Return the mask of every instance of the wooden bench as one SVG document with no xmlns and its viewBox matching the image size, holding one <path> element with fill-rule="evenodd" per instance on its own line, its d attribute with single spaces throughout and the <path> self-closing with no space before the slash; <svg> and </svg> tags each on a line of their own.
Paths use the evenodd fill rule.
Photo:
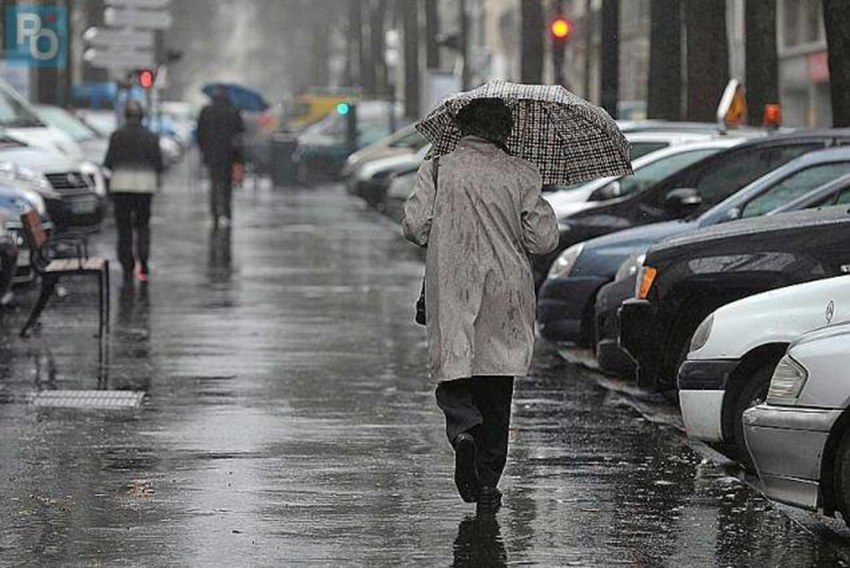
<svg viewBox="0 0 850 568">
<path fill-rule="evenodd" d="M 98 278 L 99 292 L 99 336 L 102 337 L 109 325 L 109 306 L 110 300 L 109 263 L 105 258 L 89 257 L 86 242 L 78 237 L 58 238 L 49 238 L 43 227 L 38 212 L 31 210 L 21 216 L 24 233 L 30 250 L 31 266 L 41 280 L 40 294 L 20 334 L 24 338 L 37 321 L 54 291 L 59 280 L 64 276 L 92 276 Z M 51 241 L 61 242 L 67 248 L 75 249 L 76 255 L 68 258 L 52 258 Z"/>
</svg>

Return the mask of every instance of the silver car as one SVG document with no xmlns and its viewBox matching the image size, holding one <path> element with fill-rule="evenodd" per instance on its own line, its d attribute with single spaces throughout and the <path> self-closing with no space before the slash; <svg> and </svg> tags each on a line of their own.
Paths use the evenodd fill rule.
<svg viewBox="0 0 850 568">
<path fill-rule="evenodd" d="M 805 334 L 792 343 L 774 371 L 765 403 L 752 407 L 744 413 L 744 427 L 746 444 L 767 496 L 775 500 L 813 510 L 822 509 L 825 515 L 833 515 L 837 510 L 850 525 L 850 385 L 850 323 L 843 323 Z"/>
</svg>

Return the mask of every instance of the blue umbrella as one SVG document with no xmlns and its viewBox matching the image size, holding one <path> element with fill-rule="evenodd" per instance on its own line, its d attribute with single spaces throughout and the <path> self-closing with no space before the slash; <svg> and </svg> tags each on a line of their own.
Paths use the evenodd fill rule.
<svg viewBox="0 0 850 568">
<path fill-rule="evenodd" d="M 265 101 L 261 94 L 253 90 L 234 83 L 208 83 L 202 88 L 202 92 L 208 96 L 212 96 L 213 92 L 218 89 L 224 89 L 227 93 L 231 103 L 236 107 L 245 111 L 252 112 L 259 112 L 268 109 L 270 105 Z"/>
</svg>

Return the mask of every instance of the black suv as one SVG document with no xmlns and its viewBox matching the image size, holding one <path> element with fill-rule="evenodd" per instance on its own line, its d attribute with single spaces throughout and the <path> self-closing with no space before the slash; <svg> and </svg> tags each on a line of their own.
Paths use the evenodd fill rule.
<svg viewBox="0 0 850 568">
<path fill-rule="evenodd" d="M 690 341 L 698 325 L 719 307 L 745 297 L 789 285 L 836 276 L 850 272 L 850 211 L 846 204 L 718 225 L 669 240 L 649 250 L 637 279 L 636 297 L 623 303 L 619 311 L 620 343 L 638 363 L 638 386 L 665 390 L 675 388 L 676 371 L 686 355 Z"/>
</svg>

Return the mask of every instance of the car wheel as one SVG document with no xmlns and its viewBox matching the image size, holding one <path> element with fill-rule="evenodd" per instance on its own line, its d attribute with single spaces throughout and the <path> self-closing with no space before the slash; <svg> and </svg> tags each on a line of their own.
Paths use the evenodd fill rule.
<svg viewBox="0 0 850 568">
<path fill-rule="evenodd" d="M 744 436 L 743 415 L 746 410 L 765 401 L 768 391 L 770 382 L 776 362 L 771 361 L 750 375 L 739 380 L 737 389 L 733 386 L 728 393 L 732 407 L 732 431 L 733 435 L 732 444 L 729 448 L 730 457 L 734 458 L 749 471 L 754 471 L 754 466 L 747 450 Z"/>
<path fill-rule="evenodd" d="M 833 465 L 833 494 L 835 503 L 835 507 L 841 514 L 846 525 L 850 526 L 850 495 L 850 429 L 846 429 L 842 435 L 836 453 Z"/>
</svg>

